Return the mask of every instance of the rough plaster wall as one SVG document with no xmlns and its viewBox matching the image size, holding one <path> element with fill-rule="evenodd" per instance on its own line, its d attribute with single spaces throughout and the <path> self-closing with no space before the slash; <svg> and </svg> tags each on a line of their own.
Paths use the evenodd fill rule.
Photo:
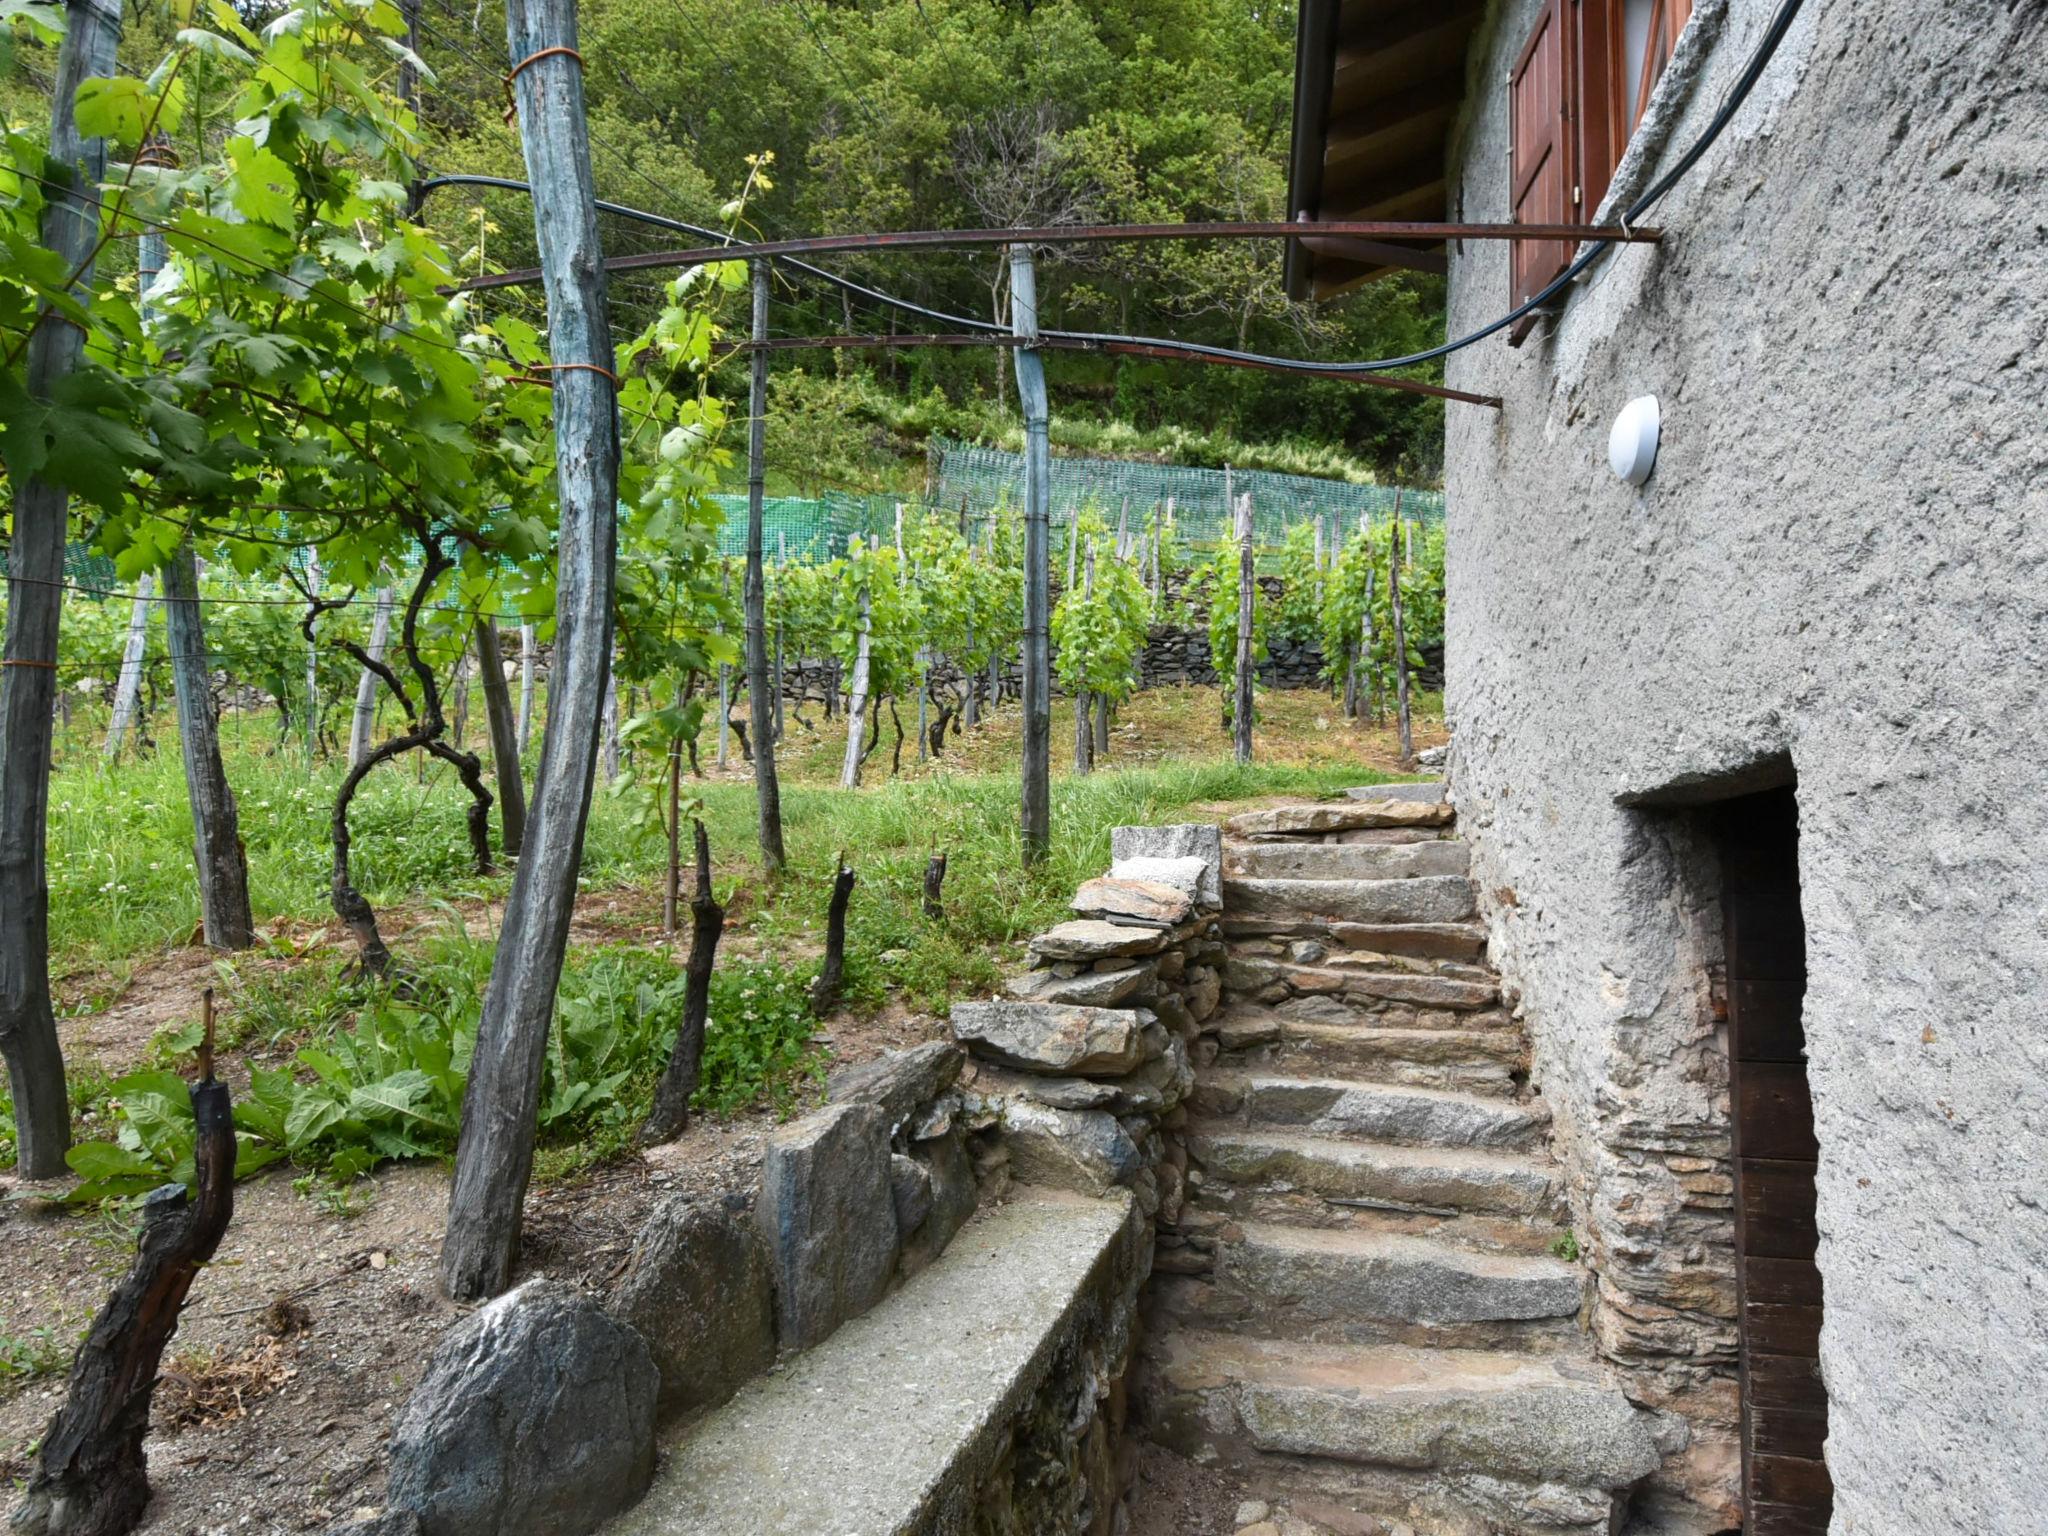
<svg viewBox="0 0 2048 1536">
<path fill-rule="evenodd" d="M 1716 1286 L 1728 1256 L 1687 1224 L 1684 1168 L 1725 1155 L 1725 1073 L 1700 985 L 1702 916 L 1686 890 L 1683 822 L 1623 800 L 1788 751 L 1798 772 L 1810 977 L 1805 1016 L 1822 1154 L 1819 1189 L 1836 1536 L 2042 1530 L 2039 1455 L 2048 1431 L 2048 1038 L 2038 1004 L 2048 953 L 2042 680 L 2048 620 L 2048 4 L 1813 0 L 1734 128 L 1657 212 L 1668 242 L 1616 255 L 1517 351 L 1498 337 L 1451 359 L 1449 383 L 1504 396 L 1500 414 L 1453 407 L 1449 427 L 1449 675 L 1457 797 L 1476 838 L 1503 964 L 1519 982 L 1587 1238 L 1603 1274 L 1602 1343 L 1669 1391 L 1711 1377 Z M 1504 0 L 1472 73 L 1478 88 L 1454 171 L 1463 218 L 1505 218 L 1505 69 L 1536 0 Z M 1710 117 L 1774 6 L 1736 0 L 1670 135 L 1666 164 Z M 1605 469 L 1606 430 L 1625 400 L 1649 391 L 1664 402 L 1664 449 L 1652 482 L 1632 492 Z M 1452 265 L 1452 333 L 1492 320 L 1507 301 L 1505 247 L 1468 244 Z M 1657 1354 L 1655 1308 L 1675 1294 L 1670 1356 Z M 1709 1498 L 1714 1468 L 1702 1460 L 1675 1481 Z M 1714 1404 L 1694 1410 L 1711 1460 Z M 1702 1324 L 1690 1359 L 1681 1324 Z"/>
</svg>

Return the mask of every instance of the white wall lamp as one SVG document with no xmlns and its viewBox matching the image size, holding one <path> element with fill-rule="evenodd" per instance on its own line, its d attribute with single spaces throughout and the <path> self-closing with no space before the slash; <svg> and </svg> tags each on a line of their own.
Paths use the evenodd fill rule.
<svg viewBox="0 0 2048 1536">
<path fill-rule="evenodd" d="M 1654 470 L 1659 448 L 1660 412 L 1656 396 L 1643 396 L 1628 402 L 1618 415 L 1611 430 L 1608 448 L 1609 463 L 1615 475 L 1631 486 L 1641 487 Z"/>
</svg>

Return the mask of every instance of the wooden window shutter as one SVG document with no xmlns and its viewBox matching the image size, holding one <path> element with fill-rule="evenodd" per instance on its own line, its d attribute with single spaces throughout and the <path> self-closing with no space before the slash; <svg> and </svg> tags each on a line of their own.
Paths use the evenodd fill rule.
<svg viewBox="0 0 2048 1536">
<path fill-rule="evenodd" d="M 1576 215 L 1572 204 L 1571 61 L 1574 50 L 1568 46 L 1573 0 L 1548 0 L 1509 77 L 1510 111 L 1511 220 L 1517 223 L 1552 224 L 1572 222 Z M 1511 241 L 1512 302 L 1518 306 L 1540 291 L 1571 261 L 1572 245 L 1561 241 Z"/>
</svg>

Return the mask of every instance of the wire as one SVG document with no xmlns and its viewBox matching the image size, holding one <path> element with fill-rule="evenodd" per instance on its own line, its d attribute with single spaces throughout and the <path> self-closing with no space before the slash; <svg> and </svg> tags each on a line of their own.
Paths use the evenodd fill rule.
<svg viewBox="0 0 2048 1536">
<path fill-rule="evenodd" d="M 1196 343 L 1111 333 L 1044 330 L 1042 335 L 1101 346 L 1170 346 L 1186 352 L 1223 361 L 1336 377 L 1386 372 L 1432 362 L 1480 342 L 1549 303 L 1616 243 L 1610 239 L 1591 240 L 1577 258 L 1542 290 L 1495 321 L 1465 335 L 1427 349 L 1397 357 L 1350 361 L 1317 361 Z M 1754 87 L 1801 8 L 1804 0 L 1785 0 L 1712 121 L 1683 156 L 1630 206 L 1619 221 L 1626 227 L 1635 224 L 1688 173 L 1723 132 Z M 1005 329 L 970 317 L 949 315 L 876 290 L 860 290 L 880 303 L 986 333 Z M 789 262 L 851 291 L 859 288 L 848 280 L 804 263 Z M 673 221 L 614 205 L 612 211 L 662 222 L 690 233 L 705 233 Z M 496 179 L 496 185 L 528 191 L 523 185 Z M 458 178 L 439 178 L 423 185 L 454 184 Z M 714 233 L 709 238 L 728 244 L 738 243 Z"/>
</svg>

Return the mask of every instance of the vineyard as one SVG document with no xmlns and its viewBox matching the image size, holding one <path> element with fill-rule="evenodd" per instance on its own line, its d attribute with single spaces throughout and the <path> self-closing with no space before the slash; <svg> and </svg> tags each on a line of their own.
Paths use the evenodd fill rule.
<svg viewBox="0 0 2048 1536">
<path fill-rule="evenodd" d="M 542 113 L 535 71 L 507 84 L 524 120 L 546 314 L 462 290 L 503 274 L 490 226 L 422 222 L 419 16 L 382 0 L 304 0 L 263 17 L 211 0 L 123 22 L 95 0 L 3 11 L 9 51 L 47 74 L 48 131 L 9 131 L 0 160 L 1 455 L 9 498 L 0 701 L 0 1170 L 10 1170 L 10 1288 L 43 1287 L 29 1324 L 0 1319 L 0 1465 L 24 1480 L 27 1530 L 128 1530 L 142 1506 L 141 1425 L 183 1296 L 254 1208 L 275 1222 L 278 1181 L 340 1222 L 365 1210 L 399 1164 L 452 1164 L 433 1286 L 458 1302 L 502 1293 L 520 1259 L 530 1203 L 814 1103 L 826 1069 L 999 982 L 1006 957 L 1103 859 L 1111 826 L 1278 792 L 1325 792 L 1413 761 L 1417 731 L 1438 728 L 1419 675 L 1443 628 L 1443 524 L 1354 491 L 1275 524 L 1238 488 L 1205 514 L 1174 496 L 1081 496 L 1050 517 L 1044 460 L 974 509 L 945 488 L 825 537 L 766 539 L 769 262 L 695 261 L 614 316 L 562 277 L 593 216 L 574 123 Z M 135 1259 L 74 1355 L 96 1271 L 35 1268 L 25 1236 L 67 1254 L 88 1219 L 134 1237 Z M 575 56 L 558 13 L 510 9 L 515 52 L 550 69 Z M 70 1366 L 65 1404 L 43 1439 L 5 1390 Z M 1036 345 L 1012 348 L 1028 438 L 1043 448 L 1046 388 Z M 764 152 L 720 211 L 730 236 L 774 185 Z M 1035 305 L 1030 254 L 1011 253 L 1015 324 Z M 1298 658 L 1292 691 L 1261 684 L 1279 645 Z M 1055 707 L 1072 750 L 1047 753 Z"/>
</svg>

